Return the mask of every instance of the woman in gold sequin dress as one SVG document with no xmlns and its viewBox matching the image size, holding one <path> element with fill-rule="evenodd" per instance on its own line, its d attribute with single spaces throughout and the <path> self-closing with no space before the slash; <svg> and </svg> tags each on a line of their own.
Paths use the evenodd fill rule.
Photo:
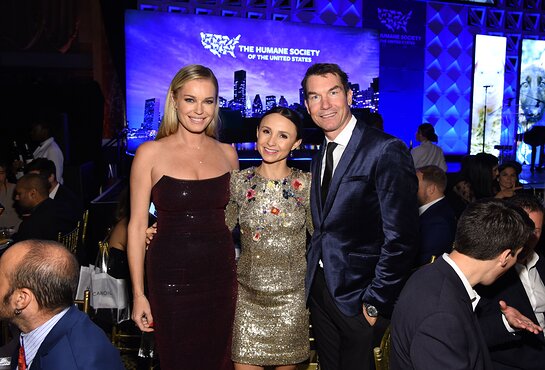
<svg viewBox="0 0 545 370">
<path fill-rule="evenodd" d="M 260 166 L 233 172 L 231 178 L 230 201 L 227 211 L 227 224 L 232 228 L 239 222 L 241 233 L 241 255 L 237 266 L 238 294 L 233 335 L 232 357 L 236 370 L 257 369 L 270 365 L 283 370 L 296 369 L 296 365 L 309 357 L 308 314 L 305 303 L 304 282 L 306 267 L 306 233 L 311 224 L 309 200 L 310 174 L 287 166 L 287 158 L 292 150 L 301 144 L 302 123 L 296 112 L 279 107 L 268 112 L 262 119 L 257 131 L 257 148 L 263 160 Z"/>
</svg>

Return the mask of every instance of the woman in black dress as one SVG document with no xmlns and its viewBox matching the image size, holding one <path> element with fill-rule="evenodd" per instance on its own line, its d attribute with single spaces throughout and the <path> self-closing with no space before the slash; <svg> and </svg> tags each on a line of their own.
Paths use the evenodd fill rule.
<svg viewBox="0 0 545 370">
<path fill-rule="evenodd" d="M 163 118 L 156 140 L 144 143 L 138 148 L 131 169 L 131 215 L 129 226 L 128 254 L 134 297 L 132 318 L 142 331 L 155 331 L 156 345 L 162 370 L 201 369 L 220 370 L 233 368 L 230 358 L 231 334 L 236 295 L 234 251 L 231 235 L 225 224 L 224 209 L 229 199 L 230 171 L 239 167 L 235 149 L 214 139 L 218 118 L 218 82 L 210 69 L 197 65 L 190 65 L 180 70 L 173 79 L 167 94 Z M 157 233 L 146 255 L 145 235 L 142 231 L 147 227 L 150 198 L 155 204 L 158 214 Z M 149 297 L 144 294 L 144 259 L 146 259 L 146 269 Z"/>
</svg>

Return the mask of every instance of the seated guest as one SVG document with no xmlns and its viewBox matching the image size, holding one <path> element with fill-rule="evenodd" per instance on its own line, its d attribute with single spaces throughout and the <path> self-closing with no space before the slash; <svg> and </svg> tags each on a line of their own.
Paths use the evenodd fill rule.
<svg viewBox="0 0 545 370">
<path fill-rule="evenodd" d="M 432 256 L 438 257 L 444 253 L 449 253 L 452 249 L 456 227 L 456 219 L 455 214 L 444 194 L 447 182 L 447 178 L 445 173 L 441 168 L 432 165 L 418 168 L 416 173 L 419 181 L 418 193 L 417 194 L 420 206 L 419 210 L 420 230 L 420 241 L 419 266 L 431 262 Z"/>
<path fill-rule="evenodd" d="M 510 270 L 489 287 L 478 287 L 478 292 L 482 297 L 476 310 L 491 356 L 495 370 L 519 369 L 534 370 L 543 369 L 545 365 L 545 341 L 542 333 L 534 334 L 523 331 L 515 331 L 506 323 L 498 304 L 500 300 L 507 302 L 541 327 L 545 327 L 545 262 L 542 256 L 535 252 L 535 247 L 540 237 L 543 221 L 544 209 L 540 200 L 532 196 L 526 195 L 515 195 L 509 202 L 523 208 L 535 224 L 534 234 L 524 251 L 520 254 L 515 268 Z"/>
<path fill-rule="evenodd" d="M 16 207 L 23 216 L 23 220 L 20 225 L 18 232 L 11 237 L 15 242 L 30 239 L 34 239 L 57 240 L 59 232 L 69 232 L 73 226 L 72 221 L 60 212 L 58 207 L 54 200 L 50 199 L 48 191 L 50 185 L 44 177 L 36 174 L 26 174 L 18 180 L 15 190 L 15 201 Z"/>
<path fill-rule="evenodd" d="M 13 355 L 11 368 L 39 370 L 124 370 L 119 354 L 101 329 L 92 322 L 87 315 L 76 308 L 73 301 L 78 284 L 79 268 L 74 256 L 62 245 L 51 241 L 28 240 L 14 245 L 8 249 L 0 259 L 0 294 L 3 298 L 0 302 L 0 319 L 9 321 L 21 331 L 18 347 Z"/>
<path fill-rule="evenodd" d="M 498 176 L 494 185 L 495 195 L 496 198 L 508 198 L 514 196 L 516 191 L 522 189 L 518 176 L 519 176 L 522 170 L 522 166 L 518 162 L 514 161 L 507 161 L 498 166 Z"/>
<path fill-rule="evenodd" d="M 462 160 L 461 167 L 457 180 L 452 190 L 447 196 L 458 218 L 468 204 L 477 200 L 494 196 L 494 184 L 498 175 L 498 158 L 491 154 L 487 153 L 479 153 L 475 155 L 468 155 Z"/>
<path fill-rule="evenodd" d="M 35 173 L 46 177 L 49 183 L 49 197 L 57 202 L 60 210 L 71 219 L 73 220 L 73 227 L 75 227 L 78 221 L 81 219 L 83 211 L 81 201 L 71 190 L 64 185 L 58 182 L 56 176 L 56 168 L 54 162 L 46 158 L 37 158 L 25 166 L 25 173 Z"/>
<path fill-rule="evenodd" d="M 533 223 L 523 210 L 498 199 L 490 199 L 469 204 L 458 223 L 453 252 L 445 254 L 432 264 L 428 264 L 414 273 L 405 286 L 394 309 L 391 324 L 391 345 L 390 370 L 426 369 L 492 369 L 490 357 L 484 338 L 474 313 L 480 298 L 472 288 L 478 284 L 490 285 L 516 263 L 517 257 L 533 231 Z M 504 301 L 502 310 L 509 324 L 517 329 L 524 329 L 537 334 L 542 329 L 511 307 L 506 306 Z"/>
<path fill-rule="evenodd" d="M 416 135 L 416 140 L 420 142 L 421 144 L 411 150 L 411 155 L 412 155 L 415 168 L 423 167 L 429 165 L 434 165 L 446 172 L 448 170 L 442 149 L 433 143 L 438 141 L 438 138 L 432 125 L 428 123 L 424 123 L 419 126 Z"/>
</svg>

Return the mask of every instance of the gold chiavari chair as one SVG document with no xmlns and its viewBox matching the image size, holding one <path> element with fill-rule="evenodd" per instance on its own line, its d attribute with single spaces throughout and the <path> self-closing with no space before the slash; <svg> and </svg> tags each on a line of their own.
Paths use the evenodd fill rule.
<svg viewBox="0 0 545 370">
<path fill-rule="evenodd" d="M 57 241 L 62 244 L 70 250 L 74 254 L 76 254 L 80 239 L 80 228 L 81 222 L 78 222 L 76 227 L 71 231 L 65 234 L 60 233 L 59 231 Z"/>
<path fill-rule="evenodd" d="M 382 339 L 379 347 L 375 347 L 373 350 L 375 365 L 376 370 L 389 370 L 390 345 L 390 327 L 388 327 L 385 332 Z"/>
</svg>

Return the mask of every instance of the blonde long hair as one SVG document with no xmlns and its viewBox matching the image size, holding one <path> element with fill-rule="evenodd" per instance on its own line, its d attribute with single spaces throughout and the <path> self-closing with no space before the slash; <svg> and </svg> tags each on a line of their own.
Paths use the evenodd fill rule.
<svg viewBox="0 0 545 370">
<path fill-rule="evenodd" d="M 189 65 L 179 70 L 173 78 L 169 87 L 165 101 L 164 114 L 156 138 L 156 140 L 173 134 L 177 132 L 179 125 L 177 114 L 174 104 L 174 100 L 178 91 L 187 83 L 192 80 L 203 79 L 210 80 L 213 84 L 215 88 L 215 100 L 216 106 L 213 119 L 205 130 L 205 134 L 216 139 L 218 127 L 220 122 L 218 97 L 219 93 L 218 82 L 212 70 L 205 66 L 195 65 Z"/>
</svg>

